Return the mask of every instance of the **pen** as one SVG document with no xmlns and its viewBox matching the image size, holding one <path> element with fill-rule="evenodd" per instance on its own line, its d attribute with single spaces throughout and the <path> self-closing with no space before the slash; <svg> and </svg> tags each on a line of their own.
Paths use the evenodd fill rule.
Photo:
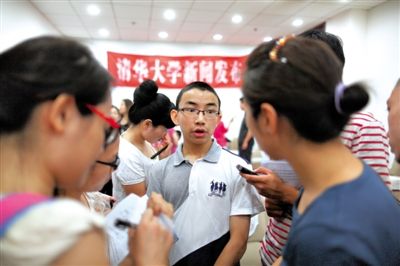
<svg viewBox="0 0 400 266">
<path fill-rule="evenodd" d="M 165 151 L 168 146 L 168 144 L 166 144 L 166 145 L 153 155 L 149 158 L 152 159 L 154 159 L 155 158 L 164 151 Z"/>
<path fill-rule="evenodd" d="M 121 229 L 125 229 L 125 228 L 129 227 L 133 229 L 135 229 L 138 225 L 139 224 L 129 222 L 129 221 L 118 219 L 116 219 L 115 224 L 115 226 Z"/>
</svg>

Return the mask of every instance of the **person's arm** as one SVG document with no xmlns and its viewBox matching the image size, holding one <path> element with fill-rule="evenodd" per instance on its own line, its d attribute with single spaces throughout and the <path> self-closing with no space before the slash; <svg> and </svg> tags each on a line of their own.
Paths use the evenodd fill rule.
<svg viewBox="0 0 400 266">
<path fill-rule="evenodd" d="M 172 204 L 164 200 L 161 194 L 155 193 L 157 192 L 152 192 L 150 196 L 149 197 L 147 204 L 147 208 L 148 208 L 152 209 L 155 215 L 159 215 L 162 213 L 166 215 L 168 217 L 172 219 L 174 213 L 174 209 Z"/>
<path fill-rule="evenodd" d="M 152 162 L 149 158 L 144 157 L 144 155 L 137 149 L 128 154 L 125 153 L 121 154 L 121 160 L 120 164 L 116 170 L 113 174 L 118 183 L 120 183 L 126 195 L 133 193 L 139 196 L 142 196 L 146 194 L 146 183 L 147 171 L 151 168 Z"/>
<path fill-rule="evenodd" d="M 256 188 L 259 193 L 265 197 L 289 204 L 293 204 L 297 198 L 299 193 L 297 188 L 285 182 L 281 179 L 272 171 L 263 167 L 260 167 L 255 170 L 258 174 L 258 175 L 241 174 L 246 180 Z"/>
<path fill-rule="evenodd" d="M 160 153 L 159 153 L 158 157 L 160 160 L 165 158 L 172 154 L 172 150 L 173 142 L 171 136 L 167 133 L 162 140 L 159 141 L 155 144 L 153 144 L 153 148 L 154 148 L 158 151 L 165 149 Z M 153 159 L 153 157 L 150 158 Z"/>
<path fill-rule="evenodd" d="M 241 174 L 246 180 L 256 188 L 259 193 L 265 197 L 265 208 L 267 213 L 269 217 L 281 218 L 289 210 L 294 203 L 298 196 L 299 192 L 297 188 L 285 182 L 281 179 L 272 171 L 263 167 L 260 167 L 255 170 L 259 175 L 255 175 Z"/>
<path fill-rule="evenodd" d="M 129 239 L 130 237 L 129 245 L 130 253 L 129 255 L 133 264 L 131 265 L 140 266 L 154 265 L 161 266 L 165 266 L 169 265 L 169 252 L 173 243 L 173 236 L 165 227 L 160 224 L 157 217 L 153 215 L 153 211 L 151 209 L 147 209 L 144 213 L 137 229 L 129 231 Z"/>
<path fill-rule="evenodd" d="M 278 257 L 274 263 L 273 262 L 272 266 L 280 266 L 282 262 L 282 256 Z"/>
<path fill-rule="evenodd" d="M 160 215 L 162 213 L 169 217 L 170 218 L 172 218 L 174 210 L 173 209 L 172 204 L 164 200 L 160 194 L 153 192 L 152 192 L 147 203 L 147 208 L 152 210 L 153 214 L 156 216 Z M 130 266 L 134 265 L 132 256 L 129 253 L 128 256 L 118 265 L 121 266 Z M 134 237 L 134 232 L 131 232 L 132 237 Z"/>
<path fill-rule="evenodd" d="M 248 146 L 249 141 L 253 138 L 253 136 L 250 130 L 248 130 L 245 137 L 244 137 L 241 149 L 244 150 L 246 150 Z"/>
<path fill-rule="evenodd" d="M 130 258 L 130 254 L 129 254 L 117 265 L 120 266 L 132 266 L 134 265 L 131 256 Z"/>
<path fill-rule="evenodd" d="M 146 194 L 146 183 L 144 182 L 139 182 L 141 183 L 130 185 L 124 185 L 122 186 L 126 195 L 128 195 L 131 193 L 133 193 L 139 196 L 142 196 Z"/>
<path fill-rule="evenodd" d="M 122 160 L 117 170 L 116 175 L 118 180 L 119 180 L 126 195 L 133 193 L 139 196 L 142 196 L 146 194 L 146 183 L 145 181 L 146 169 L 144 169 L 143 155 L 140 154 L 140 152 L 136 152 L 129 157 Z"/>
<path fill-rule="evenodd" d="M 292 205 L 286 204 L 280 201 L 268 198 L 265 198 L 264 206 L 266 211 L 268 215 L 268 217 L 281 218 L 283 218 L 288 211 L 292 208 Z"/>
<path fill-rule="evenodd" d="M 56 260 L 51 264 L 55 266 L 60 265 L 109 265 L 109 262 L 106 254 L 107 254 L 106 242 L 104 234 L 100 229 L 96 229 L 88 232 L 81 236 L 78 242 L 71 247 L 71 248 L 56 259 Z"/>
<path fill-rule="evenodd" d="M 230 238 L 228 242 L 219 256 L 215 264 L 216 265 L 226 266 L 229 265 L 234 265 L 239 262 L 246 250 L 249 230 L 250 222 L 250 217 L 247 215 L 236 215 L 230 217 Z"/>
</svg>

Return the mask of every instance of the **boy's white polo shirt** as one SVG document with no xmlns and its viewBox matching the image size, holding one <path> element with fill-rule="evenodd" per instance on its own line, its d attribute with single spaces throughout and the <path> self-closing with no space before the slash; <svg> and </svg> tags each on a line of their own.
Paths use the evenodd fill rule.
<svg viewBox="0 0 400 266">
<path fill-rule="evenodd" d="M 155 164 L 150 170 L 148 175 L 148 194 L 154 191 L 162 194 L 165 199 L 173 204 L 175 209 L 174 221 L 179 240 L 175 244 L 171 252 L 171 265 L 180 259 L 201 247 L 221 237 L 229 231 L 229 218 L 233 215 L 254 215 L 263 211 L 264 207 L 256 190 L 243 179 L 236 168 L 236 164 L 247 165 L 243 159 L 221 148 L 217 143 L 213 142 L 209 152 L 204 158 L 196 160 L 193 165 L 184 159 L 181 145 L 175 154 Z"/>
</svg>

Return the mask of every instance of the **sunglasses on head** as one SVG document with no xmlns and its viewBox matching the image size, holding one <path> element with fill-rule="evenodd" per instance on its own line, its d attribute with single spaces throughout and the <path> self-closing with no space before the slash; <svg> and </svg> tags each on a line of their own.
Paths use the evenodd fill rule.
<svg viewBox="0 0 400 266">
<path fill-rule="evenodd" d="M 93 105 L 89 104 L 84 105 L 93 113 L 99 117 L 110 125 L 111 126 L 106 129 L 105 130 L 105 139 L 104 146 L 106 146 L 114 142 L 119 136 L 119 130 L 120 126 L 112 117 L 108 116 L 107 116 Z"/>
</svg>

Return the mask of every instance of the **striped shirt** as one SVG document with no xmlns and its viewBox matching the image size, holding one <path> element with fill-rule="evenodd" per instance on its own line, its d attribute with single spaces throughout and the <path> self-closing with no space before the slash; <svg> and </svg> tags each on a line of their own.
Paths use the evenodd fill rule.
<svg viewBox="0 0 400 266">
<path fill-rule="evenodd" d="M 387 186 L 390 187 L 389 166 L 389 146 L 386 132 L 382 123 L 374 118 L 371 113 L 360 112 L 353 115 L 348 123 L 345 127 L 341 135 L 342 142 L 351 150 L 353 154 L 362 160 L 378 173 Z"/>
<path fill-rule="evenodd" d="M 382 123 L 374 118 L 372 114 L 363 112 L 359 112 L 353 115 L 341 134 L 342 141 L 352 152 L 356 156 L 361 159 L 378 173 L 387 186 L 390 187 L 389 166 L 389 148 L 387 135 Z M 263 266 L 271 265 L 283 253 L 283 249 L 286 244 L 292 221 L 290 216 L 287 216 L 282 219 L 270 218 L 267 227 L 266 231 L 260 246 L 260 255 Z"/>
</svg>

